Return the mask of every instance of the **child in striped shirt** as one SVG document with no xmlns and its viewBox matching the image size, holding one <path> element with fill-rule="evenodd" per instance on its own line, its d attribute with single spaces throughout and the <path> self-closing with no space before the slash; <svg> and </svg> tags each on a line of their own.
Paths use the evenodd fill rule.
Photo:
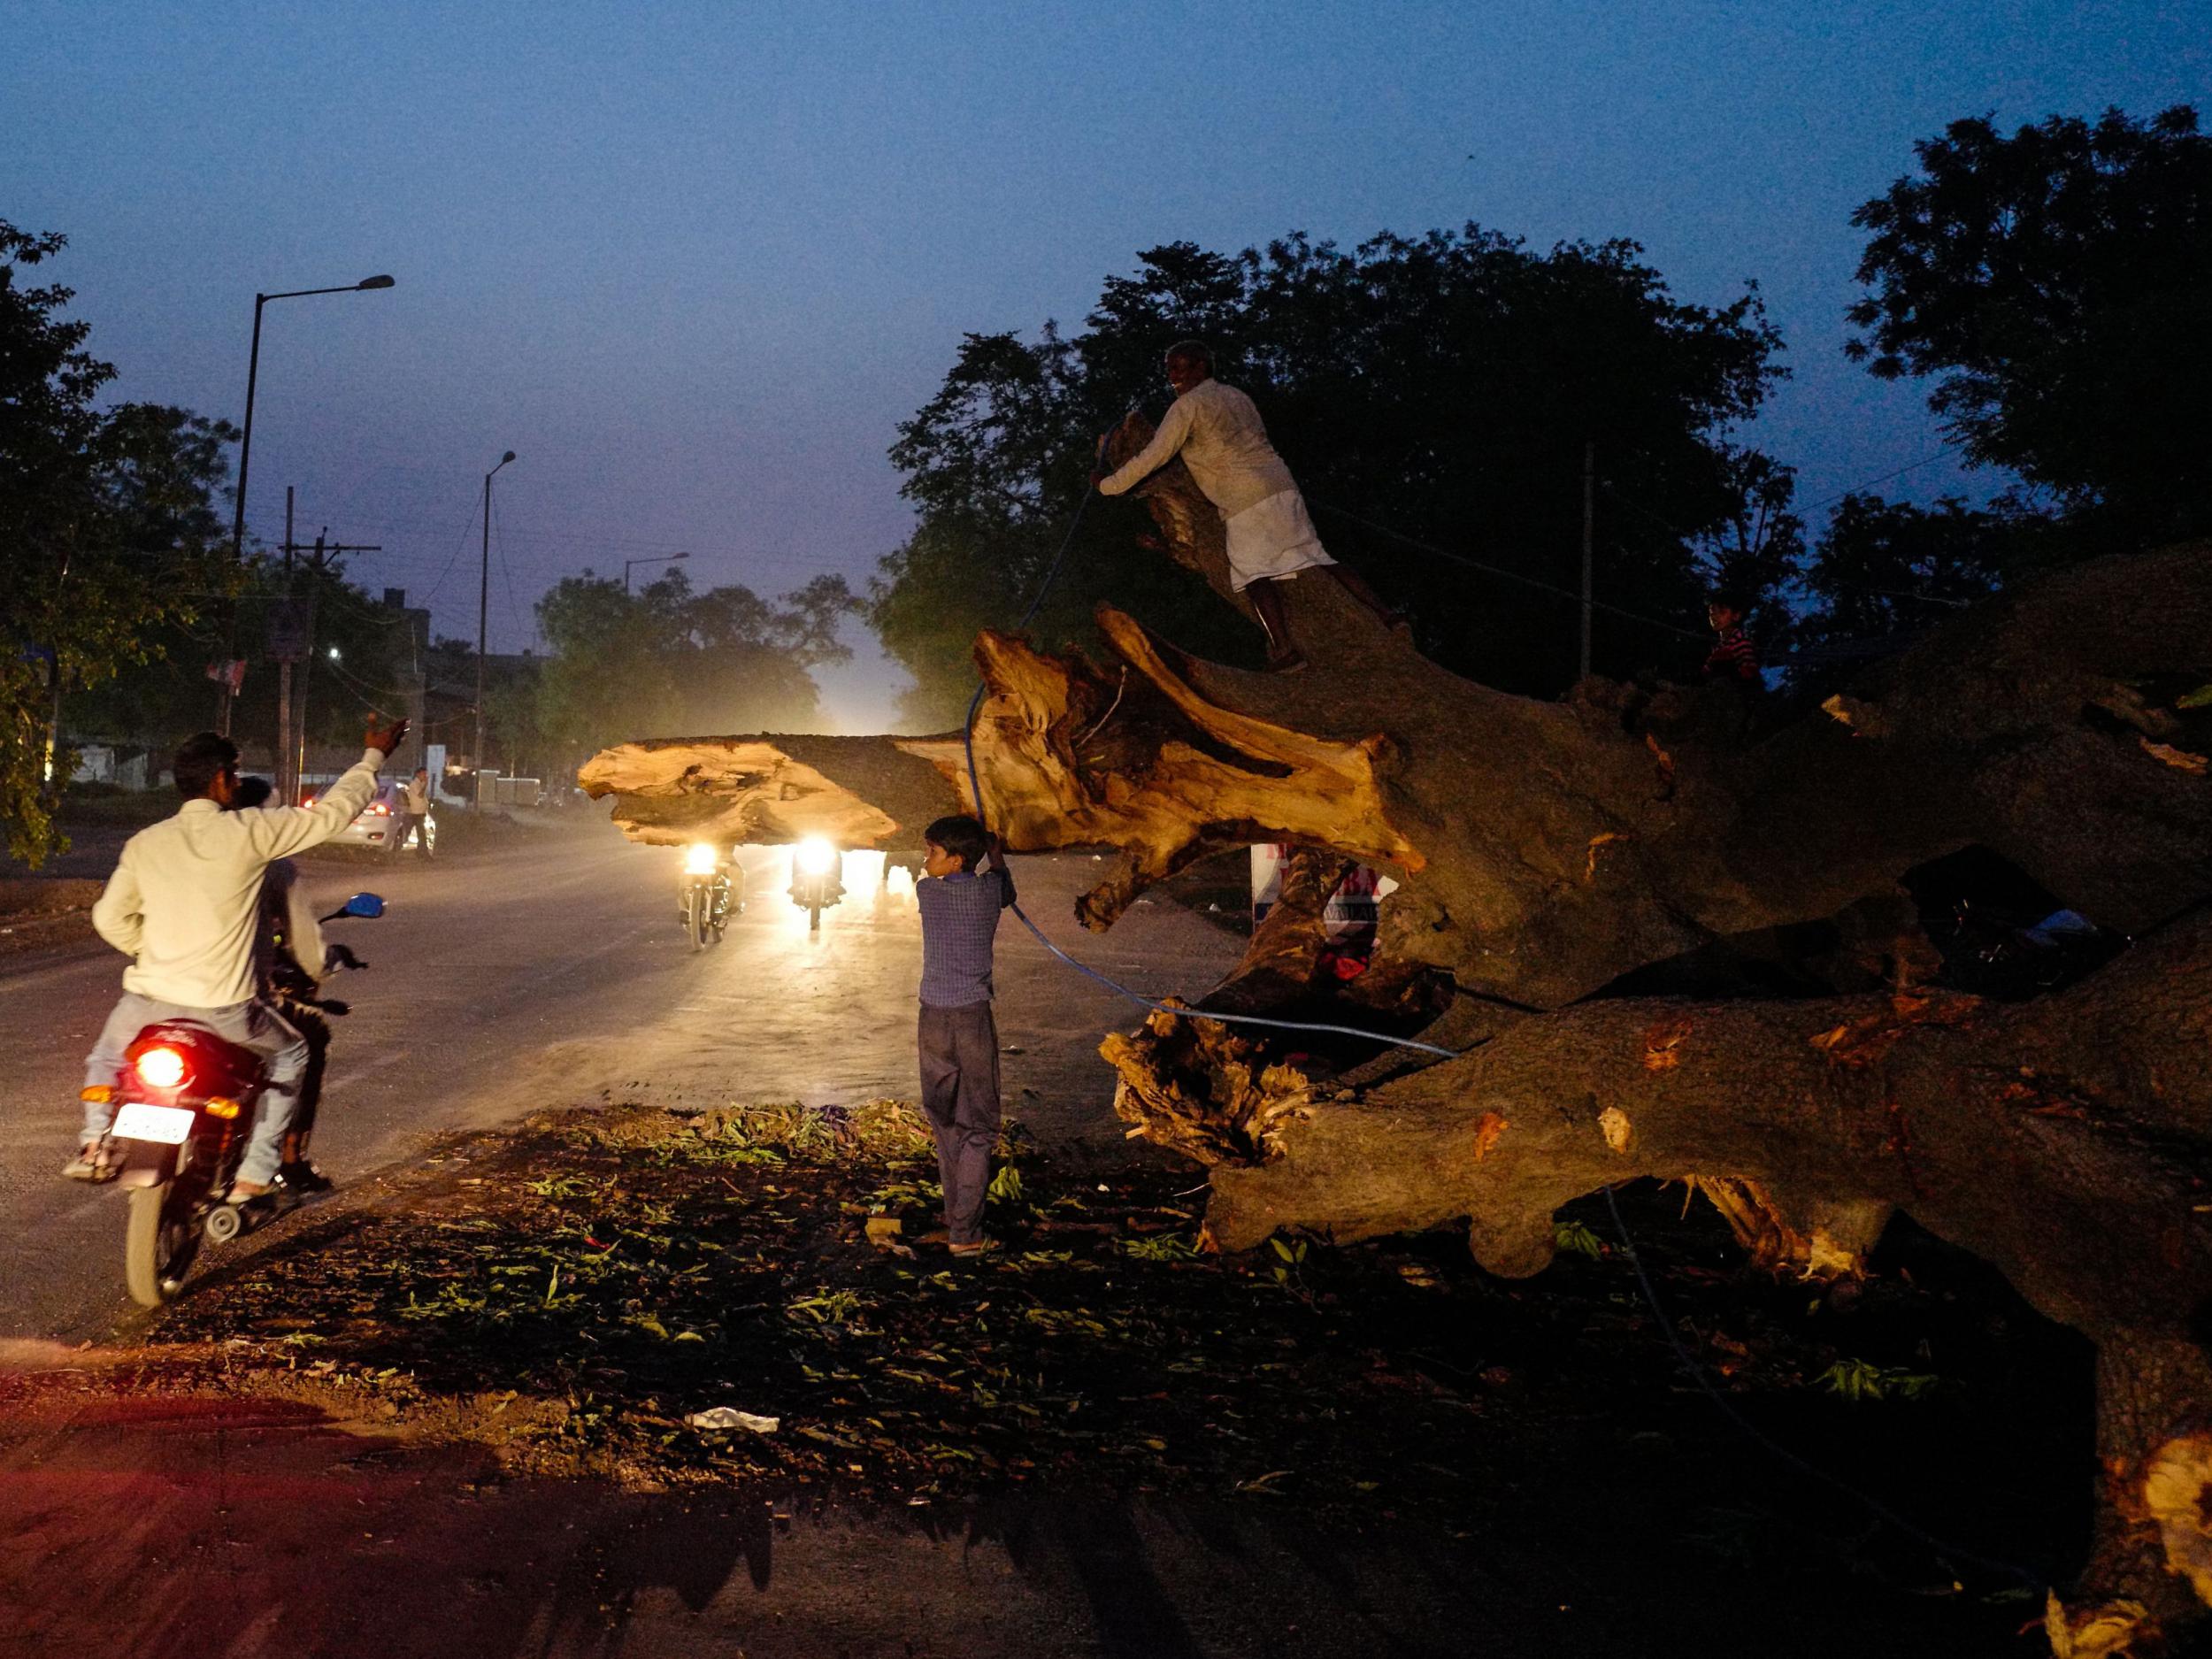
<svg viewBox="0 0 2212 1659">
<path fill-rule="evenodd" d="M 1740 595 L 1731 592 L 1717 592 L 1710 596 L 1707 610 L 1709 622 L 1717 631 L 1717 641 L 1702 668 L 1707 680 L 1732 680 L 1750 690 L 1763 686 L 1755 649 L 1742 626 L 1748 608 Z"/>
</svg>

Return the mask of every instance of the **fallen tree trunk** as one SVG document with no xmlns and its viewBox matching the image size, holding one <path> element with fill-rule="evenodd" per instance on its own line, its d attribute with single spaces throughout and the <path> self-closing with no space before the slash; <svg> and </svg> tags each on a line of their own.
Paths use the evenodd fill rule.
<svg viewBox="0 0 2212 1659">
<path fill-rule="evenodd" d="M 1324 578 L 1293 581 L 1286 608 L 1308 672 L 1267 676 L 1190 659 L 1110 608 L 1098 616 L 1115 663 L 1056 658 L 993 633 L 976 646 L 987 693 L 972 737 L 983 814 L 1015 851 L 1108 845 L 1121 856 L 1076 916 L 1103 929 L 1148 886 L 1195 859 L 1262 840 L 1307 849 L 1287 903 L 1215 997 L 1241 1012 L 1335 1007 L 1337 1022 L 1422 1032 L 1461 1057 L 1438 1064 L 1386 1055 L 1334 1077 L 1217 1024 L 1163 1016 L 1106 1043 L 1133 1129 L 1210 1166 L 1212 1235 L 1243 1248 L 1286 1228 L 1337 1240 L 1457 1221 L 1492 1271 L 1529 1274 L 1548 1262 L 1558 1204 L 1640 1174 L 1697 1179 L 1757 1256 L 1808 1271 L 1855 1272 L 1893 1209 L 1999 1264 L 2030 1301 L 2098 1342 L 2103 1490 L 2094 1560 L 2051 1627 L 2062 1653 L 2141 1648 L 2212 1596 L 2207 1362 L 2197 1335 L 2212 1284 L 2200 1194 L 2212 1178 L 2211 732 L 2182 695 L 2212 680 L 2212 544 L 2068 569 L 1976 607 L 1798 722 L 1752 741 L 1732 689 L 1648 692 L 1594 680 L 1552 704 L 1502 694 L 1439 670 Z M 958 733 L 926 739 L 710 738 L 611 749 L 579 775 L 635 839 L 769 840 L 825 833 L 849 846 L 913 847 L 930 816 L 978 806 Z M 2068 993 L 2008 1005 L 1912 987 L 1935 962 L 1901 879 L 1972 849 L 2118 935 L 2154 936 Z M 1374 966 L 1347 987 L 1317 982 L 1319 900 L 1343 860 L 1387 867 L 1402 886 L 1385 906 Z M 1654 999 L 1632 979 L 1764 954 L 1826 995 L 1793 1000 Z M 1219 521 L 1173 465 L 1141 488 L 1170 552 L 1228 595 Z"/>
<path fill-rule="evenodd" d="M 2212 910 L 2168 929 L 2069 993 L 2016 1006 L 1942 995 L 1758 1002 L 1615 999 L 1520 1022 L 1471 1053 L 1347 1100 L 1291 1067 L 1269 1067 L 1255 1042 L 1225 1028 L 1156 1016 L 1139 1037 L 1110 1039 L 1107 1052 L 1124 1077 L 1117 1107 L 1143 1134 L 1212 1164 L 1208 1226 L 1222 1248 L 1248 1249 L 1286 1230 L 1340 1241 L 1460 1222 L 1481 1264 L 1508 1278 L 1534 1274 L 1553 1258 L 1555 1211 L 1572 1198 L 1638 1177 L 1734 1179 L 1766 1188 L 1832 1251 L 1864 1242 L 1864 1222 L 1901 1207 L 1934 1233 L 1994 1263 L 2039 1310 L 2088 1334 L 2100 1347 L 2100 1453 L 2110 1483 L 2079 1617 L 2129 1601 L 2170 1617 L 2212 1584 L 2203 1521 L 2212 1497 L 2212 1441 L 2203 1434 L 2212 1382 L 2197 1328 L 2212 1304 Z"/>
</svg>

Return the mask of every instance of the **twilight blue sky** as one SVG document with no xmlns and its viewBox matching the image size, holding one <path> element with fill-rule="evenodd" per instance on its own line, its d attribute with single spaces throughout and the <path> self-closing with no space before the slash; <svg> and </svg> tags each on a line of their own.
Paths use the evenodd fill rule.
<svg viewBox="0 0 2212 1659">
<path fill-rule="evenodd" d="M 2212 104 L 2212 0 L 1484 0 L 1352 4 L 227 4 L 220 0 L 8 0 L 0 8 L 0 219 L 73 237 L 58 266 L 127 396 L 241 414 L 253 293 L 395 274 L 396 290 L 273 303 L 265 330 L 249 526 L 280 540 L 284 486 L 298 487 L 302 527 L 386 548 L 354 562 L 360 580 L 431 596 L 440 632 L 473 636 L 480 477 L 508 447 L 521 456 L 498 480 L 490 623 L 495 649 L 529 643 L 531 601 L 562 573 L 687 549 L 695 579 L 780 591 L 827 569 L 861 582 L 909 522 L 884 450 L 948 367 L 961 334 L 1076 319 L 1139 248 L 1182 238 L 1226 251 L 1296 228 L 1342 241 L 1475 220 L 1544 246 L 1562 238 L 1634 236 L 1684 298 L 1720 303 L 1758 278 L 1796 374 L 1747 437 L 1798 467 L 1809 504 L 1938 451 L 1917 389 L 1878 385 L 1840 357 L 1857 249 L 1849 211 L 1909 167 L 1911 142 L 1970 112 L 2012 124 L 2053 113 Z M 862 663 L 826 678 L 832 717 L 853 731 L 884 727 L 896 677 L 862 641 Z M 1947 460 L 1884 486 L 1915 499 L 2002 481 L 1960 476 Z"/>
</svg>

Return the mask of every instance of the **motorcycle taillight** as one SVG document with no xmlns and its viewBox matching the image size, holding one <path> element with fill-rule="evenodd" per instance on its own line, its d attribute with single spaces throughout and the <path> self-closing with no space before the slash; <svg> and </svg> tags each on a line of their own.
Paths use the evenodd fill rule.
<svg viewBox="0 0 2212 1659">
<path fill-rule="evenodd" d="M 176 1048 L 165 1046 L 155 1046 L 146 1049 L 136 1056 L 134 1064 L 140 1079 L 150 1087 L 163 1090 L 175 1089 L 184 1080 L 188 1070 L 183 1055 Z"/>
</svg>

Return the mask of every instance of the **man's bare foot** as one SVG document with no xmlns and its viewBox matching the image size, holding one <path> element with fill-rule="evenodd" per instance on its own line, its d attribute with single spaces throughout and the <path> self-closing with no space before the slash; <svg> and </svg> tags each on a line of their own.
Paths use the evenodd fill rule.
<svg viewBox="0 0 2212 1659">
<path fill-rule="evenodd" d="M 233 1182 L 225 1202 L 233 1204 L 242 1204 L 267 1194 L 272 1190 L 271 1184 L 240 1180 Z"/>
<path fill-rule="evenodd" d="M 996 1240 L 984 1239 L 971 1242 L 953 1243 L 949 1246 L 951 1256 L 958 1257 L 975 1257 L 996 1252 L 1002 1248 Z"/>
</svg>

